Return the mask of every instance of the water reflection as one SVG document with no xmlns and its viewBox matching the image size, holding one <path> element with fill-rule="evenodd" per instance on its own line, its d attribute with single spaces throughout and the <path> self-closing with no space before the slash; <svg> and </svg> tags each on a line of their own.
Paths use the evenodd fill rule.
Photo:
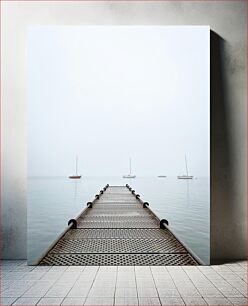
<svg viewBox="0 0 248 306">
<path fill-rule="evenodd" d="M 186 180 L 186 200 L 187 206 L 190 206 L 191 205 L 190 200 L 190 184 L 189 180 Z"/>
<path fill-rule="evenodd" d="M 74 201 L 78 200 L 77 199 L 78 192 L 78 188 L 79 180 L 75 179 L 74 182 Z"/>
</svg>

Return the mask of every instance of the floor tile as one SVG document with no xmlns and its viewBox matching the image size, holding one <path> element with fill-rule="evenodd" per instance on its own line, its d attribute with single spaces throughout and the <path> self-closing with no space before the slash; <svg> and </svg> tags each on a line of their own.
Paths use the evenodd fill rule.
<svg viewBox="0 0 248 306">
<path fill-rule="evenodd" d="M 38 280 L 42 278 L 46 272 L 35 272 L 34 274 L 33 270 L 31 273 L 28 273 L 24 275 L 22 279 L 25 280 Z"/>
<path fill-rule="evenodd" d="M 237 290 L 231 286 L 227 286 L 223 287 L 217 286 L 219 291 L 226 297 L 243 297 L 242 293 Z"/>
<path fill-rule="evenodd" d="M 76 284 L 78 285 L 74 285 L 69 292 L 68 291 L 67 297 L 87 297 L 88 294 L 90 290 L 90 285 L 87 286 L 87 284 Z"/>
<path fill-rule="evenodd" d="M 34 270 L 35 266 L 29 266 L 26 264 L 24 265 L 20 265 L 16 266 L 13 270 L 14 271 L 30 272 L 30 271 Z"/>
<path fill-rule="evenodd" d="M 138 273 L 151 273 L 151 270 L 149 266 L 135 266 L 135 272 Z"/>
<path fill-rule="evenodd" d="M 155 287 L 148 288 L 144 287 L 137 287 L 138 295 L 138 297 L 158 297 L 158 293 Z"/>
<path fill-rule="evenodd" d="M 240 305 L 238 306 L 244 305 L 248 305 L 248 299 L 246 298 L 228 298 L 229 301 L 234 305 Z"/>
<path fill-rule="evenodd" d="M 203 298 L 199 297 L 183 297 L 183 299 L 186 305 L 198 306 L 207 305 L 207 304 Z"/>
<path fill-rule="evenodd" d="M 135 271 L 135 267 L 133 266 L 118 266 L 118 273 L 121 272 L 134 272 Z"/>
<path fill-rule="evenodd" d="M 132 297 L 134 298 L 132 298 L 116 297 L 115 300 L 115 305 L 123 306 L 128 305 L 138 305 L 138 298 Z"/>
<path fill-rule="evenodd" d="M 213 306 L 221 305 L 225 306 L 228 305 L 232 305 L 230 301 L 226 298 L 222 297 L 224 298 L 210 298 L 206 297 L 208 298 L 204 298 L 208 305 Z"/>
<path fill-rule="evenodd" d="M 115 288 L 113 287 L 104 287 L 100 288 L 99 287 L 95 288 L 92 288 L 89 293 L 88 296 L 89 297 L 110 297 L 108 298 L 114 297 Z"/>
<path fill-rule="evenodd" d="M 97 271 L 102 272 L 117 272 L 118 268 L 118 266 L 100 266 L 99 270 Z"/>
<path fill-rule="evenodd" d="M 166 271 L 164 266 L 150 266 L 150 270 L 153 272 L 156 272 L 161 273 L 165 271 Z"/>
<path fill-rule="evenodd" d="M 95 279 L 95 277 L 90 277 L 88 276 L 87 278 L 87 275 L 83 275 L 82 277 L 82 273 L 76 281 L 75 284 L 82 284 L 89 285 L 91 286 Z"/>
<path fill-rule="evenodd" d="M 38 282 L 23 294 L 24 297 L 43 297 L 47 292 L 50 288 L 52 284 L 49 282 L 44 281 L 40 281 Z"/>
<path fill-rule="evenodd" d="M 194 288 L 189 288 L 185 287 L 187 288 L 177 288 L 179 292 L 179 294 L 183 297 L 201 297 L 201 295 L 197 290 L 197 289 L 193 287 Z"/>
<path fill-rule="evenodd" d="M 46 306 L 55 305 L 57 306 L 61 304 L 63 300 L 63 298 L 42 298 L 37 305 L 42 305 Z"/>
<path fill-rule="evenodd" d="M 136 287 L 127 288 L 123 287 L 117 287 L 115 293 L 115 297 L 137 297 L 137 291 Z"/>
<path fill-rule="evenodd" d="M 161 304 L 159 298 L 138 298 L 139 306 L 149 306 L 147 305 L 160 306 Z"/>
<path fill-rule="evenodd" d="M 41 298 L 30 298 L 26 297 L 22 298 L 23 297 L 19 298 L 18 298 L 13 305 L 23 305 L 27 306 L 26 305 L 30 306 L 32 305 L 36 305 L 40 299 Z"/>
<path fill-rule="evenodd" d="M 85 268 L 83 272 L 86 273 L 97 273 L 100 267 L 98 266 L 85 266 Z"/>
<path fill-rule="evenodd" d="M 44 274 L 41 278 L 41 280 L 46 280 L 44 281 L 51 280 L 57 281 L 56 280 L 60 279 L 63 273 L 61 272 L 50 272 L 50 269 L 48 272 Z"/>
<path fill-rule="evenodd" d="M 50 270 L 51 268 L 51 266 L 35 266 L 34 270 L 32 271 L 36 272 L 40 272 L 41 271 L 46 272 Z"/>
<path fill-rule="evenodd" d="M 50 270 L 48 271 L 53 272 L 65 272 L 63 271 L 67 270 L 68 266 L 52 266 Z"/>
<path fill-rule="evenodd" d="M 67 267 L 66 272 L 82 272 L 85 268 L 85 266 L 68 266 L 68 269 Z"/>
<path fill-rule="evenodd" d="M 2 292 L 1 295 L 3 297 L 19 297 L 23 295 L 28 289 L 26 288 L 15 288 L 11 287 L 7 289 Z"/>
<path fill-rule="evenodd" d="M 104 305 L 109 306 L 114 305 L 114 298 L 87 298 L 84 305 L 92 306 L 93 305 L 101 306 Z"/>
<path fill-rule="evenodd" d="M 119 267 L 117 273 L 117 276 L 129 276 L 127 275 L 135 277 L 135 271 L 134 269 L 120 270 L 119 268 L 121 267 Z M 128 266 L 127 268 L 129 268 Z"/>
<path fill-rule="evenodd" d="M 15 302 L 16 299 L 17 301 L 17 297 L 1 297 L 0 300 L 0 304 L 1 306 L 10 305 Z"/>
<path fill-rule="evenodd" d="M 175 288 L 176 289 L 158 288 L 157 289 L 159 297 L 180 297 L 180 295 L 177 289 Z"/>
<path fill-rule="evenodd" d="M 8 272 L 5 276 L 5 278 L 13 280 L 22 280 L 24 276 L 28 274 L 27 272 L 23 273 L 24 272 Z"/>
<path fill-rule="evenodd" d="M 155 280 L 155 286 L 158 288 L 164 288 L 175 289 L 176 287 L 174 282 L 170 280 L 166 280 L 158 281 Z"/>
<path fill-rule="evenodd" d="M 70 290 L 72 286 L 70 285 L 56 285 L 55 283 L 55 285 L 51 287 L 45 295 L 45 297 L 65 297 L 68 293 Z"/>
<path fill-rule="evenodd" d="M 184 301 L 180 298 L 176 297 L 175 298 L 163 297 L 164 298 L 160 298 L 161 304 L 162 306 L 181 305 L 185 305 Z"/>
<path fill-rule="evenodd" d="M 136 286 L 136 282 L 135 279 L 120 279 L 122 280 L 117 279 L 116 286 L 117 287 L 134 287 Z"/>
<path fill-rule="evenodd" d="M 76 305 L 83 306 L 85 302 L 86 299 L 84 298 L 65 298 L 62 303 L 61 305 Z"/>
<path fill-rule="evenodd" d="M 152 278 L 150 279 L 144 279 L 136 278 L 136 283 L 138 287 L 154 287 L 155 285 L 155 284 Z"/>
<path fill-rule="evenodd" d="M 222 298 L 223 296 L 223 294 L 218 290 L 214 287 L 197 287 L 197 289 L 202 297 L 213 297 L 213 298 L 217 297 Z"/>
<path fill-rule="evenodd" d="M 13 303 L 21 305 L 33 304 L 46 305 L 81 305 L 87 301 L 88 305 L 113 305 L 115 296 L 116 305 L 155 305 L 160 301 L 165 305 L 189 305 L 232 305 L 246 305 L 247 285 L 246 265 L 242 262 L 229 265 L 213 266 L 186 267 L 169 266 L 158 267 L 154 266 L 150 267 L 124 267 L 70 266 L 52 267 L 46 266 L 28 267 L 25 261 L 3 261 L 2 268 L 2 294 L 1 305 L 9 305 Z"/>
<path fill-rule="evenodd" d="M 111 281 L 112 282 L 102 281 L 100 282 L 99 280 L 98 282 L 94 282 L 92 286 L 92 290 L 94 288 L 103 288 L 101 287 L 107 288 L 107 287 L 111 288 L 115 287 L 115 283 Z"/>
</svg>

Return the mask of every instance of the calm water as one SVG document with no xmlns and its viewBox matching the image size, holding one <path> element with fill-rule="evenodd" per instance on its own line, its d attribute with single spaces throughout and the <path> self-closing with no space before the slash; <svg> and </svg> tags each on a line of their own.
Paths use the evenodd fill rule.
<svg viewBox="0 0 248 306">
<path fill-rule="evenodd" d="M 138 177 L 135 179 L 125 179 L 113 177 L 87 177 L 80 180 L 71 180 L 67 178 L 57 177 L 51 178 L 30 178 L 28 182 L 28 256 L 29 264 L 32 264 L 49 246 L 67 226 L 68 220 L 78 215 L 81 210 L 85 208 L 87 202 L 94 199 L 94 197 L 107 183 L 111 185 L 124 185 L 127 183 L 140 194 L 142 200 L 149 202 L 151 208 L 160 218 L 164 218 L 169 221 L 170 229 L 196 254 L 207 264 L 209 263 L 209 187 L 209 178 L 199 178 L 192 180 L 179 180 L 176 178 Z"/>
</svg>

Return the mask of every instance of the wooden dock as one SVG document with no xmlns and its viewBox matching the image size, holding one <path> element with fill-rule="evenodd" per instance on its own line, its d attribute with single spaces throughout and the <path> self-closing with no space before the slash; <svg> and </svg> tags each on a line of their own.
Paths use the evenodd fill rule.
<svg viewBox="0 0 248 306">
<path fill-rule="evenodd" d="M 151 210 L 148 203 L 142 201 L 139 196 L 129 185 L 123 186 L 112 186 L 106 185 L 95 198 L 94 201 L 87 203 L 87 207 L 83 210 L 77 218 L 69 220 L 67 228 L 42 256 L 37 263 L 43 265 L 152 265 L 196 265 L 201 264 L 200 260 L 189 250 L 186 247 L 169 229 L 167 220 L 160 220 Z"/>
</svg>

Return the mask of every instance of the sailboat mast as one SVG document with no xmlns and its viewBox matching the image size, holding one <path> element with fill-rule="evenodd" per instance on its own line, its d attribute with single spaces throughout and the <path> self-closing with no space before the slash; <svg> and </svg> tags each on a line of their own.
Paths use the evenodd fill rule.
<svg viewBox="0 0 248 306">
<path fill-rule="evenodd" d="M 188 177 L 188 171 L 187 162 L 186 153 L 185 155 L 185 159 L 186 171 Z"/>
<path fill-rule="evenodd" d="M 78 156 L 76 156 L 76 174 L 77 176 L 77 172 L 78 160 Z"/>
<path fill-rule="evenodd" d="M 129 173 L 131 176 L 131 158 L 129 158 Z"/>
</svg>

